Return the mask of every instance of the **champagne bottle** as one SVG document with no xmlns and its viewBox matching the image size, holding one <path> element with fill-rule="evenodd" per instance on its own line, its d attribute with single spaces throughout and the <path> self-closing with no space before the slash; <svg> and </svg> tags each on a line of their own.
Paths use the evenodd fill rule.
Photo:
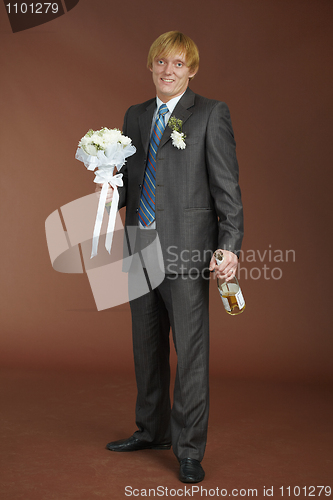
<svg viewBox="0 0 333 500">
<path fill-rule="evenodd" d="M 245 301 L 238 281 L 235 275 L 231 280 L 227 282 L 223 279 L 217 277 L 217 284 L 220 295 L 225 309 L 227 313 L 231 315 L 235 315 L 239 314 L 243 312 L 245 308 Z M 218 250 L 214 253 L 214 255 L 217 263 L 219 266 L 222 262 L 224 257 L 222 251 Z"/>
</svg>

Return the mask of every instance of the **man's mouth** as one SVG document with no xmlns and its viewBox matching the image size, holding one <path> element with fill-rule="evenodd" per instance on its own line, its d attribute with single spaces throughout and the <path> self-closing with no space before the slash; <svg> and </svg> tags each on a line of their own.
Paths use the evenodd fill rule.
<svg viewBox="0 0 333 500">
<path fill-rule="evenodd" d="M 167 83 L 171 83 L 175 80 L 171 79 L 161 78 L 162 81 Z"/>
</svg>

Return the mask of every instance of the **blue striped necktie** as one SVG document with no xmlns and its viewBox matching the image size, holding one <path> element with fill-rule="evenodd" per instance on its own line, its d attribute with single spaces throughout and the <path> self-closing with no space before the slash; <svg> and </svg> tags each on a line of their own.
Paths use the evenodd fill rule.
<svg viewBox="0 0 333 500">
<path fill-rule="evenodd" d="M 164 116 L 169 110 L 165 103 L 159 107 L 157 119 L 153 131 L 150 142 L 148 154 L 148 159 L 143 184 L 141 195 L 139 211 L 138 213 L 139 219 L 142 225 L 147 226 L 153 222 L 155 218 L 155 200 L 156 178 L 156 157 L 159 144 L 165 128 Z"/>
</svg>

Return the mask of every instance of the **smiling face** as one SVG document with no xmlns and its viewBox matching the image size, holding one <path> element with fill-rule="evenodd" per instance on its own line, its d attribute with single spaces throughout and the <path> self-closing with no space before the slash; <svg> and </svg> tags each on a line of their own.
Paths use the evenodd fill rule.
<svg viewBox="0 0 333 500">
<path fill-rule="evenodd" d="M 178 53 L 174 54 L 171 54 L 167 56 L 158 57 L 153 60 L 152 68 L 150 68 L 156 89 L 157 96 L 165 103 L 171 99 L 183 93 L 186 89 L 189 83 L 189 79 L 195 75 L 196 71 L 191 71 L 186 64 L 185 55 Z"/>
</svg>

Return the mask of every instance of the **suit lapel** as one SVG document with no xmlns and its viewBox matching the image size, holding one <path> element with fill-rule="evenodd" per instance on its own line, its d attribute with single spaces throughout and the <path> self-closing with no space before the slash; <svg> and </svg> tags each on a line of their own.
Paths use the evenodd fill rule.
<svg viewBox="0 0 333 500">
<path fill-rule="evenodd" d="M 139 125 L 141 134 L 141 138 L 145 153 L 148 154 L 148 150 L 150 138 L 150 134 L 152 122 L 153 117 L 156 105 L 156 99 L 153 99 L 151 103 L 147 106 L 146 110 L 143 114 L 139 116 Z"/>
<path fill-rule="evenodd" d="M 145 153 L 148 154 L 148 150 L 150 138 L 150 134 L 152 123 L 153 116 L 156 108 L 156 99 L 153 99 L 147 107 L 144 113 L 139 116 L 139 125 L 141 134 L 141 138 Z M 195 95 L 193 91 L 188 87 L 186 91 L 177 104 L 172 114 L 175 117 L 182 120 L 183 125 L 192 113 L 189 109 L 194 105 Z M 166 125 L 165 130 L 161 139 L 159 146 L 159 148 L 163 146 L 170 138 L 172 132 L 171 128 Z"/>
<path fill-rule="evenodd" d="M 194 105 L 195 95 L 192 90 L 188 88 L 177 104 L 172 114 L 174 116 L 178 119 L 182 120 L 183 125 L 185 124 L 186 120 L 190 117 L 192 113 L 189 109 Z M 167 124 L 165 130 L 160 142 L 159 148 L 161 148 L 170 138 L 172 132 L 171 128 Z"/>
</svg>

